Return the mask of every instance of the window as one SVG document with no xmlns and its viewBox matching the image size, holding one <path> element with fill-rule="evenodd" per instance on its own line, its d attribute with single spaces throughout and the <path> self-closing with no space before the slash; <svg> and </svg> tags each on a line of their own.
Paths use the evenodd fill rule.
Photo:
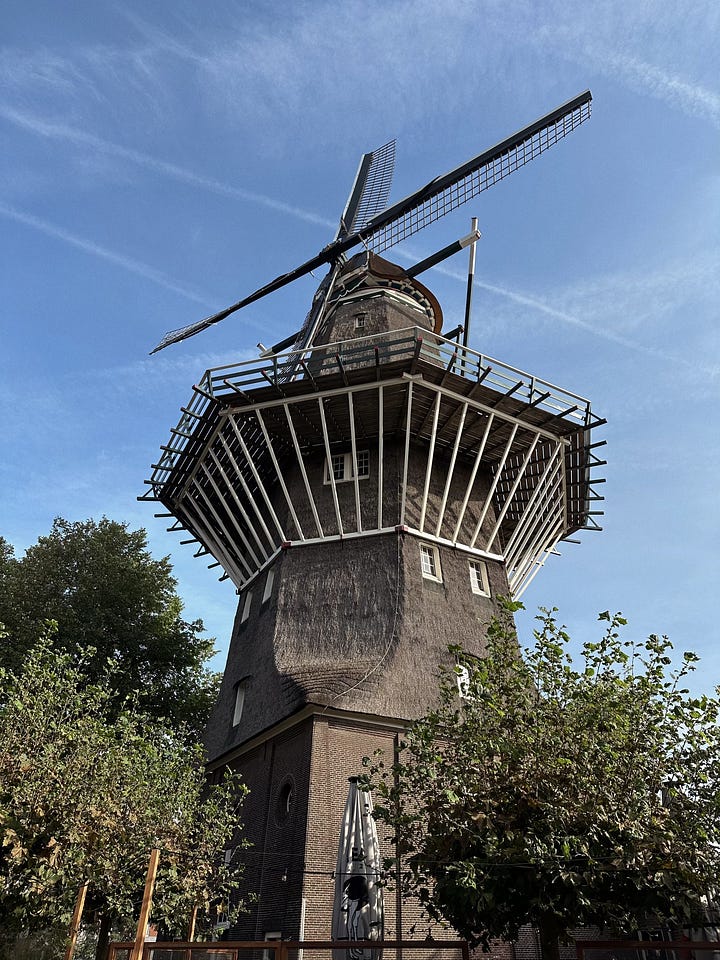
<svg viewBox="0 0 720 960">
<path fill-rule="evenodd" d="M 363 330 L 366 328 L 367 318 L 367 313 L 359 313 L 354 315 L 354 326 L 355 330 Z"/>
<path fill-rule="evenodd" d="M 336 481 L 341 481 L 345 479 L 345 454 L 340 454 L 338 455 L 332 455 L 331 462 L 333 476 Z"/>
<path fill-rule="evenodd" d="M 474 594 L 486 596 L 490 596 L 488 572 L 486 563 L 480 560 L 471 560 L 469 563 L 469 572 L 471 589 Z"/>
<path fill-rule="evenodd" d="M 292 805 L 293 797 L 293 789 L 292 784 L 288 783 L 283 786 L 280 792 L 278 803 L 278 813 L 281 818 L 284 819 L 289 815 Z"/>
<path fill-rule="evenodd" d="M 470 673 L 468 667 L 458 663 L 455 668 L 459 696 L 464 699 L 468 697 L 470 685 Z"/>
<path fill-rule="evenodd" d="M 264 938 L 265 941 L 282 941 L 282 935 L 281 931 L 270 931 L 265 933 Z M 277 951 L 273 949 L 265 949 L 263 952 L 263 960 L 275 960 Z"/>
<path fill-rule="evenodd" d="M 271 598 L 275 574 L 274 568 L 270 568 L 267 573 L 266 577 L 264 590 L 262 600 L 262 604 L 264 604 Z"/>
<path fill-rule="evenodd" d="M 290 819 L 295 800 L 295 784 L 292 777 L 286 777 L 283 781 L 275 796 L 274 809 L 275 822 L 280 826 L 286 824 Z"/>
<path fill-rule="evenodd" d="M 241 625 L 246 623 L 249 618 L 251 610 L 252 591 L 247 591 L 243 605 L 242 610 L 241 617 L 240 621 Z"/>
<path fill-rule="evenodd" d="M 369 475 L 369 450 L 357 451 L 357 472 L 358 478 L 367 478 Z"/>
<path fill-rule="evenodd" d="M 235 699 L 233 717 L 233 726 L 237 726 L 239 723 L 242 717 L 246 695 L 247 685 L 247 680 L 242 680 L 235 685 Z"/>
<path fill-rule="evenodd" d="M 442 582 L 439 552 L 436 546 L 421 543 L 420 548 L 422 576 L 427 579 L 433 580 L 437 582 Z"/>
<path fill-rule="evenodd" d="M 355 475 L 352 470 L 352 452 L 333 454 L 330 459 L 330 467 L 332 471 L 332 476 L 336 483 L 353 480 Z M 357 451 L 357 479 L 368 479 L 370 472 L 370 459 L 368 450 Z M 330 484 L 330 472 L 326 461 L 324 484 Z"/>
</svg>

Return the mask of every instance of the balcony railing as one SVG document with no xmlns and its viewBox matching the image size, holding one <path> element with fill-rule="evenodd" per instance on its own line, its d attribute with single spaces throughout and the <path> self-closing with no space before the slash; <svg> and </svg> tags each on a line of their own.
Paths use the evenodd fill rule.
<svg viewBox="0 0 720 960">
<path fill-rule="evenodd" d="M 272 385 L 281 391 L 304 380 L 314 389 L 319 388 L 324 377 L 371 368 L 379 370 L 409 363 L 414 366 L 421 362 L 428 363 L 468 380 L 481 383 L 486 388 L 565 419 L 579 427 L 593 426 L 590 401 L 545 380 L 419 327 L 410 327 L 403 330 L 314 346 L 303 351 L 291 350 L 279 354 L 208 369 L 193 390 L 193 394 L 171 435 L 148 483 L 157 494 L 167 480 L 210 404 L 218 399 L 234 395 L 251 401 L 253 391 Z"/>
</svg>

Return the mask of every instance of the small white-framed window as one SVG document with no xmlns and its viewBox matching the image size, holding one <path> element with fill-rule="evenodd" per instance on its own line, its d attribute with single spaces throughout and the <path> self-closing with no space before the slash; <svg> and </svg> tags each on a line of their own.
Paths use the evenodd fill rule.
<svg viewBox="0 0 720 960">
<path fill-rule="evenodd" d="M 369 477 L 369 471 L 370 473 L 369 465 L 370 463 L 369 450 L 357 451 L 357 474 L 359 479 Z"/>
<path fill-rule="evenodd" d="M 420 545 L 421 571 L 424 578 L 438 582 L 442 582 L 442 575 L 438 548 L 433 545 L 424 543 Z"/>
<path fill-rule="evenodd" d="M 331 456 L 331 463 L 332 475 L 336 482 L 345 480 L 346 464 L 346 454 L 336 454 Z M 326 482 L 329 482 L 330 479 L 328 474 Z"/>
<path fill-rule="evenodd" d="M 467 699 L 469 695 L 470 685 L 470 672 L 467 666 L 462 664 L 456 664 L 455 670 L 456 674 L 456 679 L 459 695 L 463 699 Z"/>
<path fill-rule="evenodd" d="M 363 330 L 366 328 L 367 320 L 367 313 L 357 313 L 354 317 L 354 330 Z"/>
<path fill-rule="evenodd" d="M 331 455 L 329 467 L 326 460 L 325 468 L 324 483 L 330 484 L 330 469 L 332 469 L 332 475 L 336 483 L 353 480 L 355 475 L 352 468 L 352 452 Z M 370 474 L 370 459 L 369 450 L 357 451 L 357 479 L 367 479 Z"/>
<path fill-rule="evenodd" d="M 270 568 L 267 572 L 263 594 L 262 600 L 262 604 L 264 604 L 271 598 L 275 576 L 275 572 L 274 568 Z"/>
<path fill-rule="evenodd" d="M 487 564 L 481 560 L 469 560 L 469 573 L 471 589 L 474 594 L 490 597 L 490 591 Z"/>
<path fill-rule="evenodd" d="M 267 931 L 264 936 L 264 941 L 282 941 L 282 931 Z M 265 949 L 263 952 L 263 960 L 275 960 L 277 951 L 273 949 Z"/>
<path fill-rule="evenodd" d="M 242 626 L 242 624 L 246 623 L 250 616 L 252 599 L 252 591 L 248 590 L 245 595 L 244 603 L 243 604 L 240 622 Z"/>
<path fill-rule="evenodd" d="M 247 680 L 243 679 L 235 685 L 235 696 L 233 716 L 233 726 L 237 726 L 239 724 L 243 714 L 246 697 L 247 687 Z"/>
</svg>

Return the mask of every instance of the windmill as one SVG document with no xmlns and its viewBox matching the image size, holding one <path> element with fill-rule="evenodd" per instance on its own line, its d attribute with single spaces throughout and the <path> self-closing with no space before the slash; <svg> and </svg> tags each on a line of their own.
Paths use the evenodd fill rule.
<svg viewBox="0 0 720 960">
<path fill-rule="evenodd" d="M 311 343 L 322 308 L 322 293 L 326 292 L 348 252 L 359 246 L 378 254 L 396 245 L 480 194 L 538 156 L 590 117 L 592 96 L 588 90 L 442 176 L 437 177 L 396 204 L 382 209 L 389 195 L 394 165 L 395 141 L 391 141 L 362 158 L 334 239 L 314 257 L 271 281 L 237 302 L 209 317 L 167 333 L 151 354 L 195 335 L 269 294 L 325 265 L 330 265 L 330 270 L 313 302 L 313 306 L 302 329 L 273 348 L 280 350 L 292 345 L 299 349 Z M 466 238 L 448 246 L 444 250 L 415 267 L 415 275 L 456 252 L 473 239 Z"/>
<path fill-rule="evenodd" d="M 207 729 L 205 744 L 213 777 L 228 767 L 240 771 L 251 790 L 245 829 L 257 853 L 245 871 L 249 892 L 263 891 L 256 908 L 232 932 L 239 939 L 325 939 L 331 927 L 332 903 L 327 881 L 335 860 L 348 779 L 357 775 L 364 755 L 397 749 L 407 721 L 425 712 L 436 697 L 436 664 L 448 661 L 448 644 L 462 644 L 469 653 L 483 654 L 485 626 L 506 595 L 520 596 L 559 544 L 579 530 L 598 529 L 597 457 L 593 429 L 603 423 L 584 398 L 442 335 L 442 307 L 417 276 L 478 237 L 476 231 L 406 270 L 379 255 L 466 202 L 533 159 L 588 119 L 592 97 L 588 91 L 396 204 L 386 207 L 395 147 L 390 143 L 363 157 L 335 238 L 314 257 L 213 316 L 168 334 L 156 349 L 184 340 L 315 269 L 329 267 L 300 330 L 252 360 L 205 371 L 153 469 L 144 499 L 161 503 L 173 524 L 238 589 L 238 609 L 219 696 Z M 400 896 L 384 906 L 385 929 L 401 937 L 415 918 Z M 367 876 L 368 864 L 351 853 L 343 859 Z"/>
</svg>

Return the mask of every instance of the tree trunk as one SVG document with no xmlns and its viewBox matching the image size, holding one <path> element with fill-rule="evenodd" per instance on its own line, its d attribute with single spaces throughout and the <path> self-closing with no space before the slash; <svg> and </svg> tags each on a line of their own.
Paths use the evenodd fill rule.
<svg viewBox="0 0 720 960">
<path fill-rule="evenodd" d="M 560 960 L 559 940 L 559 936 L 562 931 L 561 926 L 554 915 L 550 914 L 541 918 L 538 924 L 538 928 L 540 945 L 542 960 Z"/>
<path fill-rule="evenodd" d="M 109 941 L 110 943 L 111 922 L 111 918 L 108 914 L 102 913 L 100 921 L 95 957 L 95 960 L 107 960 Z"/>
</svg>

